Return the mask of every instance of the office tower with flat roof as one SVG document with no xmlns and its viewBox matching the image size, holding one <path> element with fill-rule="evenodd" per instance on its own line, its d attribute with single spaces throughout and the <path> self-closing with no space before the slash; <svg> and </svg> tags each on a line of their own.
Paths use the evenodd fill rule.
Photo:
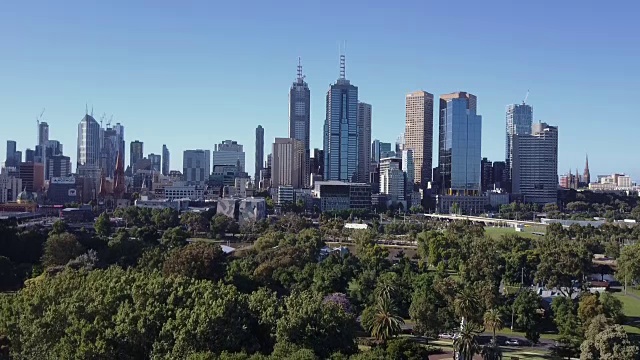
<svg viewBox="0 0 640 360">
<path fill-rule="evenodd" d="M 512 166 L 511 168 L 512 158 L 512 147 L 513 149 L 512 140 L 513 136 L 520 134 L 521 135 L 526 135 L 531 133 L 533 121 L 533 109 L 531 105 L 525 104 L 524 102 L 521 104 L 512 104 L 507 106 L 506 113 L 506 131 L 505 154 L 505 161 L 509 174 L 509 178 L 511 178 Z"/>
<path fill-rule="evenodd" d="M 482 193 L 493 189 L 494 185 L 493 172 L 493 163 L 485 157 L 481 161 L 481 189 Z"/>
<path fill-rule="evenodd" d="M 168 175 L 170 171 L 170 153 L 166 145 L 167 144 L 163 144 L 162 153 L 162 175 L 168 176 Z"/>
<path fill-rule="evenodd" d="M 405 200 L 405 176 L 403 171 L 401 168 L 401 159 L 396 157 L 389 158 L 384 158 L 380 160 L 380 194 L 385 194 L 387 197 L 388 203 L 395 203 Z"/>
<path fill-rule="evenodd" d="M 16 162 L 17 142 L 12 140 L 7 140 L 6 153 L 5 163 L 5 167 L 16 167 L 18 163 L 22 160 Z"/>
<path fill-rule="evenodd" d="M 150 162 L 151 169 L 152 171 L 160 173 L 161 172 L 162 164 L 162 158 L 160 154 L 154 154 L 152 153 L 148 155 L 148 159 Z"/>
<path fill-rule="evenodd" d="M 304 186 L 304 161 L 305 151 L 303 142 L 293 138 L 275 138 L 272 150 L 271 185 L 274 189 L 280 186 L 290 186 L 296 189 Z"/>
<path fill-rule="evenodd" d="M 226 140 L 216 145 L 212 154 L 213 163 L 212 164 L 214 168 L 217 166 L 239 166 L 238 172 L 245 172 L 245 154 L 243 150 L 243 146 L 236 141 Z"/>
<path fill-rule="evenodd" d="M 326 115 L 324 126 L 323 148 L 324 152 L 324 181 L 336 180 L 350 182 L 356 182 L 358 178 L 359 155 L 358 150 L 358 125 L 357 121 L 358 105 L 358 88 L 350 83 L 346 78 L 345 65 L 345 55 L 340 55 L 340 75 L 337 81 L 331 85 L 326 97 Z"/>
<path fill-rule="evenodd" d="M 432 94 L 424 91 L 416 91 L 406 95 L 405 103 L 406 113 L 406 117 L 404 139 L 404 149 L 412 149 L 415 163 L 415 173 L 413 177 L 414 181 L 423 187 L 427 182 L 431 180 L 432 170 L 433 124 L 433 108 L 434 98 Z"/>
<path fill-rule="evenodd" d="M 49 139 L 49 126 L 47 122 L 38 122 L 38 145 L 44 146 L 44 145 Z"/>
<path fill-rule="evenodd" d="M 139 141 L 140 140 L 135 140 L 130 143 L 130 166 L 132 171 L 135 172 L 136 168 L 136 163 L 140 160 L 144 158 L 143 142 Z"/>
<path fill-rule="evenodd" d="M 457 92 L 440 96 L 439 109 L 439 158 L 440 176 L 439 180 L 443 195 L 479 195 L 481 188 L 481 145 L 482 117 L 476 113 L 477 105 L 477 96 L 464 92 Z"/>
<path fill-rule="evenodd" d="M 99 169 L 101 160 L 101 133 L 100 124 L 90 115 L 86 114 L 78 125 L 77 154 L 77 163 L 78 167 L 89 167 Z"/>
<path fill-rule="evenodd" d="M 324 172 L 324 151 L 321 149 L 316 148 L 314 149 L 313 166 L 310 173 L 322 176 L 323 176 Z"/>
<path fill-rule="evenodd" d="M 557 202 L 558 180 L 558 128 L 544 123 L 535 123 L 529 134 L 517 134 L 512 137 L 513 143 L 512 160 L 512 173 L 513 193 L 522 195 L 525 202 L 544 204 Z"/>
<path fill-rule="evenodd" d="M 401 168 L 406 175 L 407 183 L 407 190 L 412 191 L 415 183 L 415 164 L 414 151 L 411 149 L 406 149 L 402 151 L 401 157 L 402 159 Z"/>
<path fill-rule="evenodd" d="M 357 181 L 363 183 L 369 183 L 369 169 L 371 161 L 371 150 L 370 146 L 371 142 L 372 107 L 371 105 L 363 102 L 359 102 L 358 105 L 357 117 L 358 129 L 358 157 L 359 161 L 358 166 L 358 177 Z"/>
<path fill-rule="evenodd" d="M 260 125 L 256 128 L 255 137 L 256 135 L 255 144 L 255 163 L 254 184 L 257 186 L 260 180 L 260 172 L 263 168 L 264 158 L 264 128 Z"/>
<path fill-rule="evenodd" d="M 211 173 L 210 169 L 211 165 L 210 152 L 209 150 L 195 149 L 197 150 L 185 150 L 183 153 L 183 178 L 187 185 L 195 185 L 205 187 Z"/>
<path fill-rule="evenodd" d="M 102 139 L 101 162 L 101 166 L 102 172 L 106 178 L 111 178 L 114 176 L 116 166 L 116 162 L 119 149 L 120 145 L 119 137 L 115 129 L 108 127 L 102 131 Z"/>
<path fill-rule="evenodd" d="M 310 89 L 304 80 L 305 76 L 303 74 L 300 59 L 298 59 L 297 76 L 296 81 L 293 82 L 289 92 L 289 138 L 293 138 L 303 142 L 305 153 L 305 162 L 303 171 L 304 183 L 307 186 L 309 182 L 310 164 Z"/>
</svg>

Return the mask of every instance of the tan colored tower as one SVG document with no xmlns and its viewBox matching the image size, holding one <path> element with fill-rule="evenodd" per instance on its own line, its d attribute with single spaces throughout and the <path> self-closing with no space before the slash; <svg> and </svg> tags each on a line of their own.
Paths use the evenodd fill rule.
<svg viewBox="0 0 640 360">
<path fill-rule="evenodd" d="M 432 158 L 433 136 L 433 109 L 434 99 L 433 94 L 423 91 L 416 91 L 406 95 L 405 149 L 413 149 L 414 165 L 414 181 L 422 186 L 432 179 Z"/>
<path fill-rule="evenodd" d="M 304 142 L 293 138 L 275 138 L 272 151 L 272 168 L 271 172 L 272 180 L 272 187 L 276 188 L 279 186 L 291 186 L 296 189 L 304 187 L 304 159 L 305 153 Z"/>
</svg>

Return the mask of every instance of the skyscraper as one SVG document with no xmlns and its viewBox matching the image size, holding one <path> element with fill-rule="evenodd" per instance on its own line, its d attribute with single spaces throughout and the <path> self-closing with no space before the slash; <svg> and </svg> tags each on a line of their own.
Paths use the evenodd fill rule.
<svg viewBox="0 0 640 360">
<path fill-rule="evenodd" d="M 305 157 L 304 143 L 299 140 L 291 138 L 275 138 L 272 151 L 271 186 L 275 188 L 279 186 L 290 186 L 295 189 L 304 186 L 304 155 Z"/>
<path fill-rule="evenodd" d="M 157 172 L 161 172 L 162 164 L 162 159 L 161 155 L 152 153 L 148 155 L 148 159 L 150 162 L 152 172 L 153 171 Z"/>
<path fill-rule="evenodd" d="M 380 160 L 380 193 L 387 195 L 388 202 L 393 203 L 405 200 L 404 193 L 405 195 L 405 178 L 404 173 L 400 167 L 401 159 L 396 157 L 392 157 L 390 158 L 385 158 Z"/>
<path fill-rule="evenodd" d="M 236 141 L 226 140 L 219 144 L 216 144 L 213 153 L 212 151 L 213 165 L 214 170 L 216 166 L 235 166 L 240 165 L 239 172 L 245 172 L 245 154 L 243 150 L 243 146 Z"/>
<path fill-rule="evenodd" d="M 505 161 L 509 177 L 511 180 L 512 166 L 511 167 L 512 160 L 512 137 L 517 134 L 526 135 L 531 133 L 533 118 L 533 110 L 531 106 L 524 103 L 520 104 L 516 104 L 508 105 L 506 111 L 506 131 L 505 154 Z"/>
<path fill-rule="evenodd" d="M 297 139 L 303 142 L 305 153 L 305 161 L 303 170 L 304 184 L 307 185 L 309 181 L 310 165 L 309 158 L 310 160 L 310 90 L 307 83 L 304 80 L 305 76 L 303 75 L 301 63 L 299 57 L 297 71 L 297 79 L 292 85 L 289 92 L 289 138 Z"/>
<path fill-rule="evenodd" d="M 38 125 L 38 145 L 43 146 L 44 146 L 49 139 L 49 126 L 47 122 L 39 122 Z"/>
<path fill-rule="evenodd" d="M 163 144 L 162 155 L 162 175 L 168 176 L 168 175 L 170 171 L 170 153 L 166 145 L 167 144 Z"/>
<path fill-rule="evenodd" d="M 483 193 L 493 188 L 494 181 L 493 176 L 493 163 L 485 157 L 481 161 L 481 190 Z"/>
<path fill-rule="evenodd" d="M 443 194 L 454 195 L 478 195 L 481 189 L 481 129 L 482 117 L 476 114 L 477 100 L 476 96 L 465 92 L 457 92 L 440 96 L 439 113 L 439 166 L 441 190 Z"/>
<path fill-rule="evenodd" d="M 260 180 L 260 171 L 263 167 L 264 157 L 264 129 L 260 124 L 256 129 L 255 152 L 255 165 L 254 184 L 257 185 Z"/>
<path fill-rule="evenodd" d="M 359 164 L 357 115 L 358 105 L 358 88 L 350 83 L 346 78 L 345 67 L 345 55 L 340 55 L 340 76 L 335 84 L 331 85 L 326 97 L 326 116 L 324 127 L 323 149 L 324 153 L 324 180 L 337 180 L 349 182 L 355 182 L 358 178 L 358 162 Z"/>
<path fill-rule="evenodd" d="M 86 114 L 78 125 L 77 156 L 77 167 L 90 167 L 98 169 L 100 165 L 101 140 L 99 123 L 90 115 Z"/>
<path fill-rule="evenodd" d="M 143 159 L 144 155 L 143 146 L 143 142 L 139 141 L 140 140 L 135 140 L 130 143 L 130 162 L 131 172 L 135 172 L 136 168 L 136 164 L 139 160 Z"/>
<path fill-rule="evenodd" d="M 117 157 L 120 146 L 120 142 L 119 137 L 115 129 L 108 127 L 102 133 L 101 167 L 103 174 L 107 177 L 112 178 L 115 172 L 116 164 Z"/>
<path fill-rule="evenodd" d="M 523 195 L 525 202 L 544 204 L 557 202 L 558 175 L 558 128 L 544 123 L 535 123 L 529 134 L 517 134 L 512 137 L 512 171 L 513 193 Z"/>
<path fill-rule="evenodd" d="M 18 165 L 21 160 L 21 158 L 19 162 L 16 162 L 16 159 L 17 145 L 16 141 L 11 140 L 7 140 L 6 153 L 5 166 L 8 167 L 14 167 Z"/>
<path fill-rule="evenodd" d="M 357 119 L 358 127 L 358 157 L 359 161 L 358 166 L 358 177 L 357 181 L 363 183 L 369 183 L 369 168 L 371 161 L 371 147 L 370 149 L 371 139 L 372 109 L 371 105 L 363 102 L 359 102 L 358 105 Z"/>
<path fill-rule="evenodd" d="M 402 151 L 402 170 L 406 175 L 407 183 L 407 189 L 413 192 L 413 185 L 415 182 L 415 164 L 414 151 L 411 149 L 406 149 Z"/>
<path fill-rule="evenodd" d="M 433 105 L 434 99 L 432 94 L 424 91 L 416 91 L 406 95 L 406 118 L 404 140 L 404 149 L 412 149 L 415 163 L 415 173 L 413 177 L 415 182 L 423 186 L 431 180 L 432 170 L 433 124 Z"/>
<path fill-rule="evenodd" d="M 211 173 L 210 168 L 211 165 L 210 152 L 209 150 L 196 149 L 198 150 L 185 150 L 183 154 L 183 176 L 187 185 L 196 185 L 204 187 Z"/>
<path fill-rule="evenodd" d="M 116 132 L 117 138 L 117 140 L 119 144 L 118 148 L 118 152 L 121 156 L 121 160 L 124 161 L 125 157 L 125 148 L 126 146 L 124 134 L 124 126 L 119 123 L 117 123 L 113 126 L 113 130 Z"/>
</svg>

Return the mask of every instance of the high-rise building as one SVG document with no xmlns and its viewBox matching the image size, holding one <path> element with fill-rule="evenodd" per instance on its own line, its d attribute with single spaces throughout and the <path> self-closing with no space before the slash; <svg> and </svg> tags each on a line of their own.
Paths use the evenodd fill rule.
<svg viewBox="0 0 640 360">
<path fill-rule="evenodd" d="M 305 153 L 305 160 L 303 172 L 304 184 L 308 185 L 309 181 L 310 165 L 310 89 L 304 80 L 305 76 L 303 74 L 300 59 L 298 59 L 297 76 L 296 80 L 292 85 L 289 92 L 289 138 L 297 139 L 303 142 Z"/>
<path fill-rule="evenodd" d="M 245 154 L 243 150 L 243 146 L 236 141 L 226 140 L 221 143 L 215 145 L 215 149 L 212 153 L 213 163 L 213 167 L 227 165 L 235 166 L 239 166 L 238 172 L 245 172 Z"/>
<path fill-rule="evenodd" d="M 112 127 L 115 131 L 117 136 L 117 140 L 119 144 L 118 148 L 118 152 L 121 156 L 121 157 L 124 162 L 125 156 L 125 148 L 126 146 L 124 134 L 124 126 L 119 123 L 117 123 Z"/>
<path fill-rule="evenodd" d="M 358 177 L 359 156 L 358 151 L 358 126 L 357 122 L 358 102 L 358 88 L 350 83 L 346 78 L 345 67 L 345 55 L 340 55 L 340 76 L 336 83 L 331 85 L 326 97 L 326 116 L 324 127 L 323 149 L 324 153 L 324 181 L 336 180 L 350 182 L 355 182 Z"/>
<path fill-rule="evenodd" d="M 120 147 L 119 137 L 115 129 L 108 127 L 102 131 L 102 140 L 101 163 L 101 169 L 104 176 L 108 178 L 112 178 L 114 174 L 116 166 L 117 155 Z"/>
<path fill-rule="evenodd" d="M 260 170 L 262 170 L 264 161 L 264 129 L 260 124 L 256 129 L 255 152 L 255 166 L 254 183 L 257 185 L 260 180 Z"/>
<path fill-rule="evenodd" d="M 405 133 L 403 132 L 396 138 L 395 147 L 395 152 L 396 154 L 400 154 L 401 153 L 405 146 Z"/>
<path fill-rule="evenodd" d="M 558 175 L 558 128 L 541 122 L 533 125 L 529 134 L 517 134 L 512 137 L 512 176 L 513 192 L 523 196 L 525 202 L 544 204 L 557 202 Z"/>
<path fill-rule="evenodd" d="M 45 180 L 50 180 L 55 177 L 68 177 L 72 173 L 70 157 L 66 156 L 59 154 L 61 155 L 54 155 L 47 158 L 47 164 Z"/>
<path fill-rule="evenodd" d="M 166 145 L 167 144 L 163 144 L 162 155 L 162 175 L 168 176 L 168 175 L 170 171 L 170 153 Z"/>
<path fill-rule="evenodd" d="M 143 142 L 139 141 L 140 140 L 135 140 L 130 143 L 130 162 L 129 166 L 130 166 L 132 171 L 135 172 L 136 168 L 136 163 L 140 160 L 144 158 Z"/>
<path fill-rule="evenodd" d="M 162 159 L 161 155 L 152 153 L 148 155 L 148 160 L 150 161 L 151 169 L 152 171 L 157 172 L 161 172 L 162 164 Z"/>
<path fill-rule="evenodd" d="M 185 150 L 183 154 L 183 177 L 187 185 L 195 185 L 204 187 L 211 173 L 210 168 L 211 164 L 210 157 L 210 151 L 208 150 L 196 149 L 198 150 Z"/>
<path fill-rule="evenodd" d="M 36 154 L 35 150 L 28 148 L 25 151 L 25 162 L 35 162 L 35 154 Z"/>
<path fill-rule="evenodd" d="M 16 141 L 11 140 L 7 140 L 6 152 L 5 165 L 7 167 L 16 167 L 19 162 L 16 162 L 16 159 L 17 145 Z"/>
<path fill-rule="evenodd" d="M 395 156 L 395 152 L 391 151 L 391 143 L 385 143 L 377 139 L 372 142 L 371 147 L 371 161 L 374 163 L 379 163 L 381 158 L 391 157 Z"/>
<path fill-rule="evenodd" d="M 22 153 L 22 151 L 15 151 L 14 166 L 16 167 L 21 163 L 23 158 Z"/>
<path fill-rule="evenodd" d="M 363 102 L 359 102 L 358 105 L 357 119 L 358 127 L 358 157 L 359 161 L 358 166 L 358 177 L 357 181 L 363 183 L 369 183 L 369 170 L 371 155 L 371 147 L 370 149 L 371 139 L 372 109 L 371 105 Z"/>
<path fill-rule="evenodd" d="M 531 133 L 533 121 L 533 107 L 523 102 L 522 104 L 512 104 L 507 106 L 506 113 L 506 131 L 505 154 L 505 161 L 508 171 L 509 180 L 512 178 L 512 137 L 515 135 L 526 135 Z"/>
<path fill-rule="evenodd" d="M 77 163 L 78 167 L 84 167 L 99 168 L 101 159 L 101 137 L 100 124 L 90 115 L 86 114 L 78 125 L 77 156 Z"/>
<path fill-rule="evenodd" d="M 439 162 L 440 184 L 443 195 L 479 195 L 481 188 L 481 129 L 482 117 L 476 114 L 477 102 L 476 96 L 465 92 L 457 92 L 440 96 L 439 113 Z"/>
<path fill-rule="evenodd" d="M 299 140 L 291 138 L 275 138 L 275 142 L 273 143 L 272 154 L 271 185 L 274 189 L 280 186 L 290 186 L 294 188 L 300 188 L 304 186 L 304 158 L 305 154 L 304 143 Z"/>
<path fill-rule="evenodd" d="M 415 184 L 415 179 L 414 177 L 416 173 L 415 170 L 415 164 L 414 153 L 412 149 L 406 149 L 402 151 L 402 168 L 401 168 L 406 175 L 407 183 L 407 188 L 409 191 L 413 191 L 413 184 Z"/>
<path fill-rule="evenodd" d="M 22 179 L 22 184 L 25 190 L 31 193 L 36 192 L 40 192 L 44 187 L 44 164 L 40 163 L 28 162 L 22 162 L 19 167 L 19 178 Z"/>
<path fill-rule="evenodd" d="M 313 160 L 314 158 L 313 166 L 311 172 L 311 173 L 322 176 L 324 175 L 324 150 L 319 149 L 315 148 L 314 151 L 314 155 Z"/>
<path fill-rule="evenodd" d="M 482 193 L 492 189 L 494 184 L 493 173 L 493 163 L 485 157 L 481 161 L 481 189 Z"/>
<path fill-rule="evenodd" d="M 380 193 L 386 195 L 388 202 L 394 203 L 405 200 L 404 193 L 405 195 L 405 175 L 401 168 L 401 159 L 396 157 L 386 158 L 380 160 Z"/>
<path fill-rule="evenodd" d="M 586 159 L 585 166 L 583 174 L 583 179 L 581 180 L 585 183 L 586 187 L 588 187 L 591 181 L 588 158 L 588 155 L 586 155 Z"/>
<path fill-rule="evenodd" d="M 506 190 L 506 188 L 509 182 L 509 176 L 508 171 L 506 167 L 506 163 L 503 161 L 494 161 L 492 167 L 492 174 L 493 184 L 496 189 L 502 189 Z"/>
<path fill-rule="evenodd" d="M 49 126 L 47 122 L 39 122 L 38 125 L 38 143 L 36 144 L 43 146 L 49 139 Z"/>
<path fill-rule="evenodd" d="M 416 91 L 406 95 L 406 120 L 404 138 L 404 149 L 412 149 L 415 163 L 415 170 L 414 181 L 423 187 L 426 183 L 431 180 L 432 170 L 433 124 L 433 114 L 434 98 L 432 94 L 424 91 Z"/>
</svg>

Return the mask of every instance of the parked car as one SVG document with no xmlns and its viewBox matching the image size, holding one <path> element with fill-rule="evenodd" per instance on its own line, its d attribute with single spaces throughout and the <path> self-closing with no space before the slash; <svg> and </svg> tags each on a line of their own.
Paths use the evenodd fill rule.
<svg viewBox="0 0 640 360">
<path fill-rule="evenodd" d="M 521 341 L 517 339 L 508 339 L 505 341 L 505 345 L 514 346 L 519 346 L 521 345 Z"/>
</svg>

